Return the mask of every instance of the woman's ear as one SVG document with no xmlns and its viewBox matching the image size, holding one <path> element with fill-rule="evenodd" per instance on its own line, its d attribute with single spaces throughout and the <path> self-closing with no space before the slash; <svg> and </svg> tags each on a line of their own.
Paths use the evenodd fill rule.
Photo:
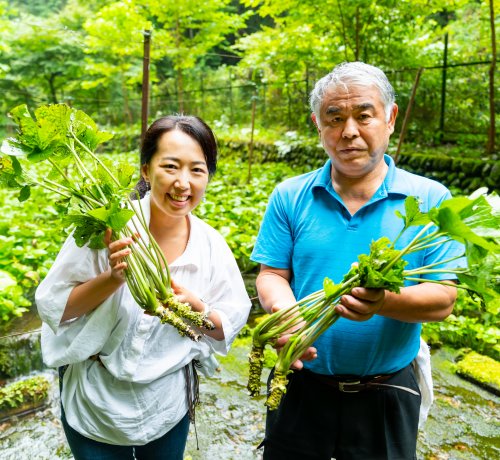
<svg viewBox="0 0 500 460">
<path fill-rule="evenodd" d="M 146 182 L 149 182 L 149 165 L 147 164 L 145 164 L 141 166 L 141 175 Z"/>
</svg>

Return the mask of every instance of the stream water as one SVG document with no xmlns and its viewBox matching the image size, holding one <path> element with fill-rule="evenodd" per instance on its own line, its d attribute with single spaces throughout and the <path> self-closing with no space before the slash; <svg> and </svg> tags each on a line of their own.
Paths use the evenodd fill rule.
<svg viewBox="0 0 500 460">
<path fill-rule="evenodd" d="M 450 367 L 456 352 L 444 349 L 435 351 L 432 357 L 435 388 L 435 401 L 427 423 L 418 440 L 418 460 L 491 460 L 500 458 L 500 415 L 499 406 L 500 398 L 454 375 Z M 252 400 L 245 390 L 247 363 L 248 345 L 242 341 L 236 343 L 228 357 L 221 359 L 220 371 L 211 379 L 202 379 L 200 390 L 202 405 L 197 412 L 197 427 L 198 449 L 194 430 L 192 425 L 184 460 L 255 460 L 260 458 L 260 452 L 256 450 L 264 429 L 264 396 Z M 59 420 L 59 399 L 56 373 L 53 369 L 40 372 L 52 382 L 49 406 L 39 412 L 20 418 L 14 418 L 0 424 L 0 460 L 72 459 Z"/>
</svg>

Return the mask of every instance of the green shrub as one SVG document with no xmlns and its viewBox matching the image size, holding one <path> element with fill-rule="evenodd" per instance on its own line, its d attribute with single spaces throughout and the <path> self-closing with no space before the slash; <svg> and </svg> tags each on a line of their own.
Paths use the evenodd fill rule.
<svg viewBox="0 0 500 460">
<path fill-rule="evenodd" d="M 0 411 L 6 411 L 6 410 L 19 407 L 25 404 L 35 404 L 46 399 L 48 396 L 50 385 L 49 381 L 43 376 L 36 376 L 25 380 L 21 380 L 0 388 Z"/>
</svg>

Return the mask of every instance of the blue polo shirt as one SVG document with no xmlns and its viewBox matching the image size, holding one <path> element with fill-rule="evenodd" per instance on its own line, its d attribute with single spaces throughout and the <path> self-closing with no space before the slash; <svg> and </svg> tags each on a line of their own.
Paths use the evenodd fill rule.
<svg viewBox="0 0 500 460">
<path fill-rule="evenodd" d="M 271 196 L 251 258 L 255 261 L 275 268 L 292 270 L 291 287 L 297 299 L 301 299 L 309 294 L 322 288 L 324 277 L 328 277 L 338 284 L 361 253 L 369 253 L 369 246 L 372 241 L 386 235 L 391 241 L 396 238 L 403 226 L 403 221 L 394 214 L 397 209 L 404 215 L 404 201 L 407 196 L 417 196 L 421 201 L 421 210 L 425 212 L 450 197 L 449 191 L 437 182 L 396 168 L 393 159 L 386 154 L 384 159 L 389 168 L 384 181 L 370 200 L 353 215 L 349 213 L 340 196 L 334 191 L 330 177 L 331 161 L 327 161 L 323 168 L 285 181 L 276 187 Z M 342 318 L 320 336 L 314 345 L 318 350 L 318 359 L 305 363 L 305 367 L 317 373 L 331 375 L 337 374 L 370 375 L 395 372 L 409 364 L 417 356 L 421 327 L 420 323 L 408 323 L 376 315 L 366 322 L 356 322 Z M 453 241 L 406 256 L 408 270 L 463 254 L 463 246 Z M 400 239 L 397 248 L 405 247 L 422 227 L 410 227 Z M 454 275 L 435 274 L 425 276 L 430 279 L 455 279 Z M 463 261 L 454 261 L 443 266 L 450 267 L 463 266 Z"/>
</svg>

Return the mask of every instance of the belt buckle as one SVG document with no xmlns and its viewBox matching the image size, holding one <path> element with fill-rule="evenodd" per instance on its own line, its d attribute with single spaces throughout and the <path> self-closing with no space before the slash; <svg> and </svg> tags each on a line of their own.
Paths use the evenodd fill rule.
<svg viewBox="0 0 500 460">
<path fill-rule="evenodd" d="M 338 385 L 339 391 L 346 393 L 356 393 L 360 391 L 358 390 L 353 390 L 348 388 L 349 386 L 361 384 L 361 381 L 359 380 L 355 380 L 357 381 L 343 382 L 338 382 Z"/>
</svg>

